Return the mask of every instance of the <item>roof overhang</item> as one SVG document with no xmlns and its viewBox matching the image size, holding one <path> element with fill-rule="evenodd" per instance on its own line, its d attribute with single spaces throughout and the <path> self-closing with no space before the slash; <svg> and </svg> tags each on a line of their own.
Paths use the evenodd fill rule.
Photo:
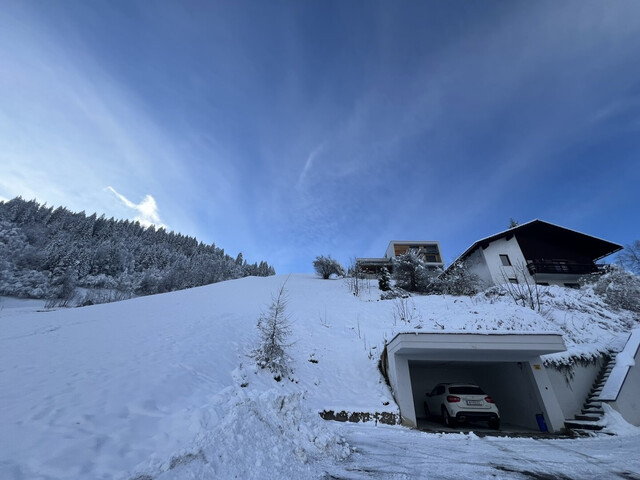
<svg viewBox="0 0 640 480">
<path fill-rule="evenodd" d="M 408 240 L 391 240 L 388 245 L 388 246 L 395 245 L 428 245 L 439 244 L 439 242 L 434 240 L 416 240 L 412 241 Z"/>
<path fill-rule="evenodd" d="M 526 235 L 534 234 L 544 236 L 552 236 L 558 239 L 559 242 L 579 248 L 582 252 L 590 256 L 594 262 L 614 253 L 622 249 L 621 245 L 617 244 L 573 230 L 540 220 L 536 219 L 477 241 L 470 246 L 466 251 L 457 258 L 447 270 L 448 271 L 455 265 L 463 261 L 473 252 L 478 248 L 485 248 L 492 242 L 501 238 L 510 238 L 519 234 Z"/>
<path fill-rule="evenodd" d="M 389 264 L 391 263 L 391 259 L 385 258 L 373 258 L 360 257 L 356 258 L 356 263 L 372 263 Z"/>
<path fill-rule="evenodd" d="M 413 360 L 426 361 L 451 361 L 510 362 L 526 361 L 537 356 L 567 351 L 561 334 L 534 333 L 477 334 L 461 333 L 428 333 L 414 332 L 412 333 L 400 333 L 393 338 L 387 346 L 388 355 L 400 355 L 409 357 Z"/>
</svg>

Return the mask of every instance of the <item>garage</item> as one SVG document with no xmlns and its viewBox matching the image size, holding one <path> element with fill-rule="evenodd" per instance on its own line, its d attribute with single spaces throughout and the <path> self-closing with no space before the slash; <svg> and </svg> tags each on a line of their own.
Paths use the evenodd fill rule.
<svg viewBox="0 0 640 480">
<path fill-rule="evenodd" d="M 387 376 L 400 410 L 403 423 L 415 427 L 426 418 L 423 403 L 426 395 L 437 383 L 468 383 L 480 385 L 495 401 L 499 408 L 502 423 L 537 430 L 542 417 L 550 433 L 564 428 L 564 417 L 540 356 L 567 350 L 560 334 L 470 334 L 442 333 L 406 333 L 396 335 L 386 347 L 385 363 Z"/>
</svg>

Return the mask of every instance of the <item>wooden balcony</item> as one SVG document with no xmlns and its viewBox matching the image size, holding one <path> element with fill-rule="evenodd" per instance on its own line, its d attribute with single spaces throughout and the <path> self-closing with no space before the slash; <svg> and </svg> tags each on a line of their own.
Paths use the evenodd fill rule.
<svg viewBox="0 0 640 480">
<path fill-rule="evenodd" d="M 537 274 L 551 274 L 574 275 L 585 275 L 593 273 L 601 273 L 606 265 L 598 264 L 585 264 L 569 263 L 565 261 L 540 261 L 535 260 L 526 262 L 529 273 L 533 276 Z"/>
</svg>

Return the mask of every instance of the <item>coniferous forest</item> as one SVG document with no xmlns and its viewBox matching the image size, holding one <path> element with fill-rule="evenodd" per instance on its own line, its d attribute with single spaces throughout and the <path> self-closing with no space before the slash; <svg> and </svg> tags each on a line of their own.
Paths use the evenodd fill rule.
<svg viewBox="0 0 640 480">
<path fill-rule="evenodd" d="M 0 295 L 50 299 L 59 305 L 100 303 L 134 296 L 167 292 L 249 276 L 267 276 L 275 274 L 274 268 L 264 261 L 248 264 L 240 252 L 235 259 L 213 244 L 207 245 L 191 237 L 161 229 L 143 227 L 136 221 L 107 219 L 102 215 L 69 212 L 65 207 L 54 208 L 18 197 L 6 202 L 0 202 Z"/>
</svg>

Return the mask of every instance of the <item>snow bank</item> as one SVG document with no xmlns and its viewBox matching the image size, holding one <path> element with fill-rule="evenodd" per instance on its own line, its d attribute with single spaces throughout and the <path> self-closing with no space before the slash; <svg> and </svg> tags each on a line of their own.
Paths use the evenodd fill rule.
<svg viewBox="0 0 640 480">
<path fill-rule="evenodd" d="M 602 432 L 605 433 L 622 436 L 640 436 L 640 428 L 630 424 L 624 419 L 620 413 L 615 410 L 608 404 L 603 402 L 602 407 L 604 411 L 604 416 L 601 421 L 601 423 L 604 427 Z"/>
<path fill-rule="evenodd" d="M 304 404 L 304 392 L 285 393 L 280 389 L 271 389 L 263 392 L 226 392 L 212 400 L 212 406 L 203 413 L 201 432 L 190 447 L 158 464 L 141 468 L 133 478 L 142 478 L 146 476 L 158 479 L 176 478 L 184 470 L 203 478 L 234 478 L 253 479 L 312 478 L 321 475 L 323 471 L 322 464 L 343 461 L 351 452 L 343 438 L 330 430 L 330 424 L 323 421 Z"/>
</svg>

